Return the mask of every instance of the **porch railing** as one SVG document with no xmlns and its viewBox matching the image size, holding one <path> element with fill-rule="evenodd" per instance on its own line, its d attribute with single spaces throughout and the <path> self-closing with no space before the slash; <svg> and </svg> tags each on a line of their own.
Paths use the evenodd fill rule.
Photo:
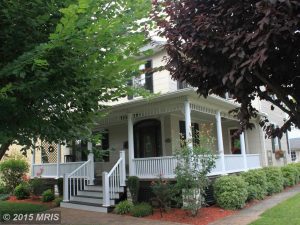
<svg viewBox="0 0 300 225">
<path fill-rule="evenodd" d="M 243 159 L 243 155 L 239 154 L 234 154 L 236 155 L 224 155 L 225 163 L 225 169 L 227 173 L 234 172 L 236 172 L 245 170 L 245 168 Z"/>
<path fill-rule="evenodd" d="M 103 193 L 103 206 L 108 207 L 112 204 L 111 203 L 110 199 L 113 199 L 121 190 L 125 185 L 126 187 L 125 181 L 126 177 L 125 156 L 125 151 L 120 151 L 120 157 L 116 163 L 110 171 L 111 172 L 104 172 L 102 173 Z"/>
<path fill-rule="evenodd" d="M 35 177 L 56 178 L 58 174 L 57 173 L 57 163 L 45 163 L 41 164 L 34 164 L 32 167 L 33 170 L 32 173 L 34 177 Z M 80 166 L 86 162 L 69 162 L 67 163 L 60 163 L 59 170 L 59 177 L 64 177 L 62 176 L 66 173 L 70 173 Z"/>
<path fill-rule="evenodd" d="M 166 178 L 175 178 L 175 169 L 177 165 L 177 160 L 175 156 L 165 156 L 161 157 L 139 158 L 133 159 L 133 162 L 135 174 L 134 175 L 142 179 L 147 179 L 158 178 L 160 174 Z M 246 168 L 243 159 L 243 155 L 224 155 L 225 167 L 225 171 L 222 171 L 222 162 L 220 157 L 216 157 L 215 166 L 209 175 L 210 176 L 218 175 L 226 173 L 231 173 L 245 171 L 245 169 L 253 169 L 261 167 L 260 156 L 259 154 L 246 154 L 247 164 Z"/>
<path fill-rule="evenodd" d="M 260 168 L 261 167 L 260 162 L 260 154 L 247 154 L 247 167 L 250 169 Z"/>
<path fill-rule="evenodd" d="M 65 173 L 64 176 L 64 186 L 63 191 L 64 191 L 63 195 L 65 203 L 66 202 L 73 198 L 72 197 L 77 195 L 78 191 L 83 190 L 86 183 L 91 178 L 92 170 L 91 172 L 92 166 L 92 160 L 88 160 L 76 169 L 70 173 Z"/>
<path fill-rule="evenodd" d="M 166 156 L 162 157 L 158 157 L 142 158 L 137 158 L 133 159 L 136 177 L 137 176 L 141 178 L 145 177 L 146 178 L 157 178 L 161 175 L 166 178 L 174 178 L 175 176 L 174 171 L 177 165 L 177 161 L 176 157 L 172 156 Z"/>
</svg>

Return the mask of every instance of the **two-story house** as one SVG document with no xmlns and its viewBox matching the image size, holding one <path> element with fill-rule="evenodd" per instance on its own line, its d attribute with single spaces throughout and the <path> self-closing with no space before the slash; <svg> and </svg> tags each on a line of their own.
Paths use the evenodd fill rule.
<svg viewBox="0 0 300 225">
<path fill-rule="evenodd" d="M 180 148 L 180 137 L 191 140 L 202 124 L 212 123 L 215 140 L 215 145 L 212 151 L 217 155 L 216 166 L 209 176 L 216 176 L 248 170 L 270 165 L 281 165 L 290 161 L 289 152 L 286 137 L 280 139 L 266 139 L 262 129 L 259 125 L 259 118 L 251 120 L 255 128 L 246 131 L 237 137 L 233 135 L 239 127 L 239 121 L 227 112 L 239 106 L 227 96 L 221 97 L 212 95 L 207 98 L 199 97 L 195 90 L 184 83 L 173 80 L 168 71 L 165 70 L 153 73 L 146 69 L 146 73 L 130 81 L 130 85 L 142 87 L 157 95 L 150 98 L 143 98 L 139 96 L 130 96 L 121 99 L 116 103 L 112 103 L 104 118 L 99 118 L 99 122 L 94 131 L 102 134 L 102 149 L 109 150 L 109 155 L 105 157 L 104 161 L 98 162 L 92 151 L 91 143 L 85 144 L 79 141 L 72 146 L 52 145 L 43 143 L 45 150 L 33 153 L 32 175 L 51 178 L 64 177 L 64 202 L 61 206 L 96 211 L 106 211 L 109 207 L 114 205 L 124 191 L 126 176 L 136 176 L 145 181 L 157 178 L 160 173 L 166 178 L 175 179 L 174 169 L 178 163 L 173 153 Z M 267 115 L 276 127 L 282 125 L 285 114 L 278 109 L 270 110 L 270 103 L 257 100 L 253 102 L 259 111 L 261 116 Z M 145 60 L 146 64 L 142 68 L 153 68 L 162 66 L 166 52 L 157 45 L 153 47 L 154 53 L 152 57 Z M 283 158 L 275 159 L 275 152 L 281 149 L 286 153 Z M 89 153 L 75 150 L 79 147 L 87 148 Z"/>
</svg>

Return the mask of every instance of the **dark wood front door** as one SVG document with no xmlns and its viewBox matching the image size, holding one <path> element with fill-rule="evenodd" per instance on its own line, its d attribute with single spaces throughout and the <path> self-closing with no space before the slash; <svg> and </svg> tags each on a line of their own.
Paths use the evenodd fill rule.
<svg viewBox="0 0 300 225">
<path fill-rule="evenodd" d="M 135 157 L 137 158 L 156 157 L 161 156 L 161 126 L 160 121 L 152 119 L 150 120 L 145 120 L 137 123 L 134 127 L 134 140 Z"/>
</svg>

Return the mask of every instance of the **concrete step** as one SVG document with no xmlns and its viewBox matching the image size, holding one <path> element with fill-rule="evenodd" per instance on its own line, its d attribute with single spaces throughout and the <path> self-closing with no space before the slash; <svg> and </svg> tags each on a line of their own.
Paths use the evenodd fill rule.
<svg viewBox="0 0 300 225">
<path fill-rule="evenodd" d="M 78 195 L 76 196 L 71 196 L 70 200 L 73 201 L 83 203 L 87 203 L 98 204 L 102 205 L 103 203 L 103 199 L 99 197 L 95 197 L 85 196 Z M 115 205 L 115 200 L 110 199 L 110 205 Z"/>
<path fill-rule="evenodd" d="M 102 191 L 98 191 L 82 190 L 84 191 L 79 191 L 78 190 L 77 195 L 91 197 L 98 197 L 103 198 L 103 193 Z M 119 193 L 115 193 L 117 194 L 114 194 L 113 198 L 116 199 L 120 198 L 120 194 Z"/>
<path fill-rule="evenodd" d="M 88 211 L 98 212 L 107 213 L 112 211 L 113 207 L 103 207 L 102 204 L 83 203 L 81 202 L 71 201 L 69 202 L 62 202 L 60 203 L 60 207 L 66 208 L 77 209 Z"/>
</svg>

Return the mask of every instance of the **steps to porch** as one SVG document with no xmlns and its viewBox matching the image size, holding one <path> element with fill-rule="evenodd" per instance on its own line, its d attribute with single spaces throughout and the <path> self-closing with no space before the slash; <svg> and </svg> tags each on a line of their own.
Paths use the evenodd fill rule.
<svg viewBox="0 0 300 225">
<path fill-rule="evenodd" d="M 125 182 L 125 152 L 121 150 L 120 154 L 120 158 L 109 172 L 102 172 L 102 176 L 94 177 L 94 172 L 93 164 L 91 159 L 86 162 L 69 174 L 64 174 L 64 200 L 61 204 L 61 207 L 85 210 L 99 212 L 104 212 L 106 213 L 112 210 L 115 205 L 122 199 L 124 198 L 126 193 Z"/>
<path fill-rule="evenodd" d="M 75 196 L 71 196 L 69 202 L 63 202 L 61 203 L 61 207 L 85 210 L 97 212 L 102 212 L 106 213 L 112 211 L 116 203 L 117 203 L 124 197 L 125 193 L 125 187 L 121 187 L 117 189 L 115 193 L 111 196 L 110 202 L 110 206 L 103 206 L 103 187 L 99 185 L 86 185 L 83 190 L 79 190 Z"/>
</svg>

